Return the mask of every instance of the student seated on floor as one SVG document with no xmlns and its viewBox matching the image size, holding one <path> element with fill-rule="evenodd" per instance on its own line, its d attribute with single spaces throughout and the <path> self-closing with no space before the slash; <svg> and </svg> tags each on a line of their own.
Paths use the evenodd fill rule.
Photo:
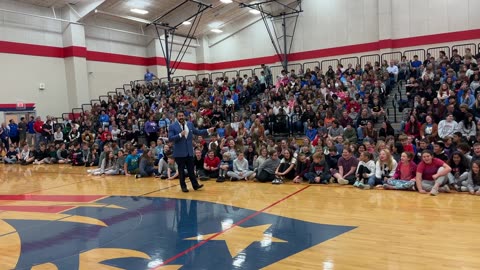
<svg viewBox="0 0 480 270">
<path fill-rule="evenodd" d="M 244 158 L 244 154 L 243 152 L 239 152 L 236 159 L 233 162 L 233 170 L 227 172 L 227 176 L 228 176 L 232 179 L 231 181 L 245 180 L 245 181 L 249 178 L 253 176 L 254 178 L 254 172 L 250 170 L 249 171 L 248 161 Z"/>
<path fill-rule="evenodd" d="M 205 158 L 204 159 L 203 170 L 198 174 L 204 174 L 200 176 L 201 181 L 202 180 L 207 180 L 211 178 L 218 178 L 219 176 L 219 172 L 220 164 L 221 162 L 219 157 L 215 156 L 215 152 L 213 150 L 209 150 Z"/>
<path fill-rule="evenodd" d="M 167 165 L 166 169 L 161 176 L 162 179 L 172 180 L 178 177 L 179 176 L 178 167 L 173 156 L 168 156 L 167 159 Z"/>
<path fill-rule="evenodd" d="M 470 194 L 475 195 L 480 195 L 480 160 L 477 160 L 472 163 L 472 167 L 470 172 L 469 173 L 467 181 L 467 189 Z"/>
<path fill-rule="evenodd" d="M 306 173 L 308 173 L 310 169 L 310 159 L 308 158 L 307 157 L 305 153 L 299 153 L 297 157 L 297 161 L 295 173 L 296 174 L 294 179 L 293 180 L 294 183 L 299 183 L 303 181 L 308 181 L 308 178 L 306 177 Z M 303 146 L 302 148 L 309 147 L 307 146 Z"/>
<path fill-rule="evenodd" d="M 280 161 L 278 157 L 278 154 L 276 150 L 271 150 L 269 154 L 269 156 L 258 168 L 256 175 L 256 179 L 260 182 L 270 182 L 274 180 L 275 178 L 275 172 L 280 163 Z"/>
<path fill-rule="evenodd" d="M 400 161 L 397 166 L 394 174 L 392 178 L 385 181 L 382 187 L 387 190 L 412 190 L 415 185 L 415 180 L 417 165 L 413 162 L 414 154 L 410 152 L 403 152 L 401 155 Z"/>
<path fill-rule="evenodd" d="M 272 184 L 282 184 L 284 180 L 289 179 L 293 179 L 295 176 L 295 172 L 296 158 L 290 149 L 287 149 L 283 151 L 283 157 L 280 161 L 280 163 L 275 172 L 275 178 L 272 182 Z"/>
<path fill-rule="evenodd" d="M 359 162 L 356 171 L 355 176 L 356 174 L 356 180 L 353 186 L 356 187 L 363 189 L 367 189 L 370 188 L 368 182 L 373 181 L 374 181 L 375 175 L 375 163 L 373 159 L 373 155 L 370 153 L 366 151 L 365 151 L 360 154 Z"/>
<path fill-rule="evenodd" d="M 311 184 L 328 184 L 329 180 L 331 177 L 329 167 L 324 155 L 322 152 L 316 152 L 312 157 L 313 160 L 311 164 L 307 173 L 305 173 L 305 177 L 309 182 Z"/>
<path fill-rule="evenodd" d="M 217 179 L 217 182 L 225 182 L 225 180 L 227 176 L 227 172 L 233 170 L 233 162 L 230 157 L 232 157 L 231 156 L 230 152 L 227 152 L 223 153 L 223 158 L 220 164 L 219 169 L 219 175 Z"/>
<path fill-rule="evenodd" d="M 136 178 L 147 177 L 152 176 L 159 177 L 158 170 L 155 170 L 154 166 L 154 162 L 153 151 L 151 150 L 148 150 L 144 151 L 140 159 L 139 166 L 139 174 L 136 175 Z"/>
</svg>

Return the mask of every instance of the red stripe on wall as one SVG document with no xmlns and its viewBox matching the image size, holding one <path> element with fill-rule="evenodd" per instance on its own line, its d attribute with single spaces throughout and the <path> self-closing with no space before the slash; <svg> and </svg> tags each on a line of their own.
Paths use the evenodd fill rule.
<svg viewBox="0 0 480 270">
<path fill-rule="evenodd" d="M 14 42 L 0 41 L 0 53 L 15 54 L 27 55 L 34 56 L 53 57 L 58 58 L 64 58 L 63 53 L 64 49 L 60 47 L 47 46 L 31 44 L 18 43 Z"/>
<path fill-rule="evenodd" d="M 86 58 L 87 54 L 87 50 L 85 47 L 75 46 L 71 46 L 69 47 L 65 47 L 63 50 L 64 58 L 73 57 L 79 57 Z"/>
<path fill-rule="evenodd" d="M 454 32 L 450 32 L 438 34 L 429 35 L 406 38 L 379 41 L 381 44 L 380 49 L 392 48 L 397 48 L 410 47 L 424 45 L 442 43 L 459 41 L 466 40 L 476 39 L 480 39 L 480 29 L 473 29 L 475 30 L 470 30 Z"/>
<path fill-rule="evenodd" d="M 458 41 L 476 39 L 480 39 L 480 29 L 469 30 L 428 35 L 397 39 L 388 39 L 375 42 L 342 46 L 337 47 L 301 52 L 293 53 L 289 55 L 289 61 L 298 61 L 318 58 L 322 58 L 348 54 L 361 53 L 383 49 L 392 49 Z M 165 65 L 165 59 L 162 57 L 144 57 L 100 52 L 90 51 L 83 47 L 73 46 L 62 48 L 39 45 L 0 41 L 0 53 L 18 54 L 49 57 L 65 58 L 68 57 L 80 57 L 85 58 L 89 61 L 93 61 L 144 66 Z M 177 69 L 188 70 L 217 70 L 238 68 L 250 66 L 256 66 L 264 63 L 268 64 L 280 61 L 276 55 L 244 59 L 214 63 L 195 63 L 181 62 Z"/>
<path fill-rule="evenodd" d="M 0 109 L 9 109 L 13 108 L 13 109 L 17 108 L 17 104 L 0 104 Z M 29 108 L 33 108 L 35 107 L 35 103 L 24 103 L 25 107 Z"/>
<path fill-rule="evenodd" d="M 100 52 L 91 51 L 87 51 L 86 58 L 90 61 L 106 62 L 111 63 L 127 64 L 131 65 L 135 65 L 148 66 L 148 58 L 137 56 L 131 56 L 119 54 L 106 53 Z"/>
</svg>

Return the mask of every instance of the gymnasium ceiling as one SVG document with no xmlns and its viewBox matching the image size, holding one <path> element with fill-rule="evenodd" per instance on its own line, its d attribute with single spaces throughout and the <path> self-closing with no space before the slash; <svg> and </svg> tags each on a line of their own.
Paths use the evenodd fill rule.
<svg viewBox="0 0 480 270">
<path fill-rule="evenodd" d="M 181 0 L 106 0 L 96 7 L 97 12 L 91 11 L 82 19 L 89 18 L 105 18 L 129 24 L 141 26 L 147 24 L 140 20 L 152 21 L 160 17 L 173 8 L 185 1 Z M 214 28 L 221 29 L 226 26 L 231 26 L 241 22 L 250 21 L 261 18 L 261 15 L 249 13 L 250 8 L 240 8 L 239 3 L 250 4 L 254 0 L 232 0 L 232 3 L 225 4 L 219 0 L 200 0 L 202 3 L 213 6 L 203 13 L 201 20 L 196 32 L 195 36 L 198 37 L 208 34 L 213 34 L 210 30 Z M 162 21 L 173 25 L 179 24 L 196 13 L 198 6 L 194 1 L 186 1 L 188 3 L 180 7 L 169 15 L 162 19 Z M 64 8 L 69 4 L 75 9 L 87 4 L 92 0 L 17 0 L 17 1 L 48 8 Z M 270 4 L 264 9 L 275 13 L 284 8 L 277 4 Z M 180 25 L 176 33 L 186 35 L 190 29 L 190 26 Z M 148 14 L 142 15 L 130 11 L 135 8 L 148 11 Z M 288 5 L 295 4 L 298 0 L 279 0 L 279 2 Z M 265 2 L 265 0 L 260 0 L 256 2 Z"/>
</svg>

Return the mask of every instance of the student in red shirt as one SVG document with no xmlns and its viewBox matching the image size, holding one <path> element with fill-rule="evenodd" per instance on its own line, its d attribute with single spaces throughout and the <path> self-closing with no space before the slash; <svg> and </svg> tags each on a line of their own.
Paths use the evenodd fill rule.
<svg viewBox="0 0 480 270">
<path fill-rule="evenodd" d="M 219 157 L 215 156 L 214 150 L 210 150 L 207 155 L 204 159 L 204 169 L 203 167 L 206 176 L 210 178 L 217 178 L 219 175 L 219 166 L 221 161 L 220 161 Z"/>
<path fill-rule="evenodd" d="M 433 153 L 429 150 L 424 150 L 422 153 L 422 161 L 418 164 L 416 174 L 416 180 L 417 188 L 420 193 L 425 194 L 430 190 L 430 195 L 434 196 L 438 195 L 439 191 L 446 192 L 450 191 L 449 187 L 445 184 L 448 182 L 446 175 L 451 172 L 451 167 L 441 160 L 433 157 Z"/>
<path fill-rule="evenodd" d="M 417 165 L 413 162 L 414 154 L 410 152 L 403 152 L 401 155 L 400 161 L 397 166 L 394 174 L 392 178 L 386 181 L 383 186 L 384 189 L 395 190 L 411 190 L 415 184 L 416 177 Z"/>
<path fill-rule="evenodd" d="M 35 132 L 35 149 L 38 150 L 39 150 L 40 141 L 41 142 L 43 142 L 42 135 L 44 122 L 42 121 L 40 116 L 37 116 L 35 121 L 33 125 L 33 128 Z"/>
</svg>

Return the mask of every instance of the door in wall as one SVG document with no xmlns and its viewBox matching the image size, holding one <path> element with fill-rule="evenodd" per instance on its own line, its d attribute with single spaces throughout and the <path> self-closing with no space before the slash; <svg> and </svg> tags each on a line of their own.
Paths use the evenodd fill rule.
<svg viewBox="0 0 480 270">
<path fill-rule="evenodd" d="M 21 112 L 8 112 L 4 113 L 5 122 L 8 126 L 9 121 L 12 119 L 18 124 L 19 123 L 21 118 L 24 117 L 27 119 L 27 123 L 30 119 L 30 115 L 31 116 L 35 117 L 36 115 L 35 111 L 23 111 Z"/>
</svg>

